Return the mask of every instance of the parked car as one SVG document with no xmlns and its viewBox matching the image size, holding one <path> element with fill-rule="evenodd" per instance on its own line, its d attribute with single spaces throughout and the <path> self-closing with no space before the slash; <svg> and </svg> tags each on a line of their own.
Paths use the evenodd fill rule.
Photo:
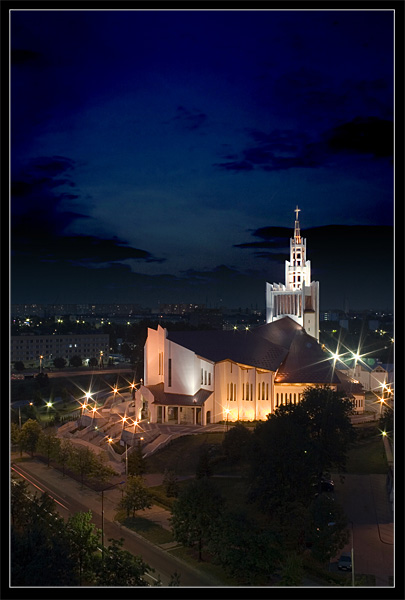
<svg viewBox="0 0 405 600">
<path fill-rule="evenodd" d="M 338 569 L 341 570 L 351 571 L 352 569 L 352 562 L 351 555 L 347 553 L 345 553 L 340 556 L 338 563 Z"/>
</svg>

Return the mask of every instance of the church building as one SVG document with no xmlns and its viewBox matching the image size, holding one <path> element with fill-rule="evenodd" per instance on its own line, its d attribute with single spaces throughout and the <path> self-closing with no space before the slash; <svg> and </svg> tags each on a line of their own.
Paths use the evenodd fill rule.
<svg viewBox="0 0 405 600">
<path fill-rule="evenodd" d="M 285 284 L 266 283 L 266 322 L 270 323 L 287 315 L 301 325 L 308 334 L 314 337 L 319 341 L 319 282 L 311 281 L 311 263 L 306 257 L 306 239 L 301 237 L 298 216 L 300 210 L 297 205 L 295 211 L 296 215 L 294 232 L 294 236 L 290 240 L 290 260 L 285 262 Z"/>
<path fill-rule="evenodd" d="M 156 330 L 149 328 L 144 350 L 144 381 L 135 394 L 135 417 L 157 423 L 206 425 L 212 423 L 242 420 L 264 420 L 281 405 L 299 403 L 306 387 L 327 385 L 334 390 L 343 390 L 346 396 L 352 399 L 356 412 L 364 412 L 364 391 L 359 383 L 336 369 L 334 361 L 319 343 L 319 283 L 311 282 L 310 263 L 306 258 L 306 240 L 301 238 L 297 207 L 294 235 L 290 245 L 290 261 L 286 261 L 286 285 L 267 284 L 267 309 L 266 324 L 244 331 L 213 330 L 193 331 L 169 331 L 159 325 Z"/>
</svg>

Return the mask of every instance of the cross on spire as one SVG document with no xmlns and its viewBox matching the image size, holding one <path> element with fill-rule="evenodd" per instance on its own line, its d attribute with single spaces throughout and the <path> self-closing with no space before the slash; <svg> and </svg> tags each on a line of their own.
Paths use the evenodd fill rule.
<svg viewBox="0 0 405 600">
<path fill-rule="evenodd" d="M 299 213 L 301 209 L 298 208 L 298 206 L 297 204 L 295 211 L 294 211 L 296 214 L 296 221 L 298 221 L 298 211 Z"/>
</svg>

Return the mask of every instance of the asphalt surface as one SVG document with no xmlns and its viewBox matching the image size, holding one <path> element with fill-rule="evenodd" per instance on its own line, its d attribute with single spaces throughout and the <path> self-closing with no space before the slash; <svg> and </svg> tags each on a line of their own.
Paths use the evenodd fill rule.
<svg viewBox="0 0 405 600">
<path fill-rule="evenodd" d="M 335 484 L 335 498 L 343 507 L 350 523 L 350 541 L 340 553 L 350 552 L 353 546 L 354 558 L 354 570 L 356 574 L 375 575 L 376 585 L 385 587 L 390 585 L 390 576 L 393 576 L 394 550 L 394 536 L 393 517 L 386 487 L 386 475 L 380 474 L 367 475 L 353 474 L 346 474 L 343 484 L 337 475 L 333 476 Z M 338 555 L 331 563 L 330 567 L 332 571 L 337 569 Z"/>
<path fill-rule="evenodd" d="M 116 507 L 122 494 L 118 488 L 106 490 L 103 498 L 104 512 L 104 538 L 106 546 L 109 538 L 124 539 L 123 547 L 134 554 L 142 556 L 143 560 L 155 570 L 151 575 L 151 585 L 160 578 L 163 586 L 167 586 L 174 572 L 179 573 L 181 587 L 222 587 L 224 583 L 195 569 L 168 552 L 174 544 L 159 546 L 150 543 L 137 533 L 122 526 L 114 520 L 116 512 Z M 93 516 L 93 521 L 100 530 L 102 525 L 101 512 L 101 494 L 86 487 L 52 468 L 49 468 L 43 463 L 35 459 L 14 463 L 14 467 L 20 475 L 27 477 L 34 489 L 40 492 L 47 490 L 55 500 L 60 514 L 66 518 L 75 512 L 92 510 Z M 168 517 L 171 514 L 157 507 L 154 507 L 144 515 L 169 529 Z M 141 517 L 143 511 L 136 513 Z"/>
</svg>

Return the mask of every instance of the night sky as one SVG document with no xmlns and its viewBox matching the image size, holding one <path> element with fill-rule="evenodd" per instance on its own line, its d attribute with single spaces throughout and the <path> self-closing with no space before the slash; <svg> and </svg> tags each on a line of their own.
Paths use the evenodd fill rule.
<svg viewBox="0 0 405 600">
<path fill-rule="evenodd" d="M 265 308 L 265 282 L 284 282 L 284 261 L 289 258 L 289 239 L 293 234 L 296 204 L 312 267 L 312 279 L 320 282 L 320 308 L 391 308 L 393 291 L 393 114 L 394 14 L 392 10 L 206 10 L 10 11 L 11 110 L 11 303 L 131 302 L 156 308 L 159 302 L 193 302 L 216 306 Z"/>
</svg>

